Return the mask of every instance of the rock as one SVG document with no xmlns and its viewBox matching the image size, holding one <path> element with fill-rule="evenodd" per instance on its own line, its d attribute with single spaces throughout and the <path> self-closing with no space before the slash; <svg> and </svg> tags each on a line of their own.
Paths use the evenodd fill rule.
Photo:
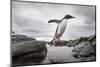
<svg viewBox="0 0 100 67">
<path fill-rule="evenodd" d="M 14 43 L 18 42 L 16 43 L 24 41 L 36 40 L 36 39 L 29 37 L 25 35 L 21 35 L 17 34 L 19 35 L 16 34 L 14 35 L 12 35 L 12 43 Z"/>
<path fill-rule="evenodd" d="M 69 40 L 67 44 L 68 47 L 72 47 L 73 45 L 73 40 Z"/>
<path fill-rule="evenodd" d="M 67 42 L 68 41 L 59 41 L 55 43 L 55 46 L 66 46 Z"/>
<path fill-rule="evenodd" d="M 86 46 L 88 42 L 86 41 L 82 41 L 84 42 L 81 42 L 77 45 L 74 47 L 73 48 L 72 53 L 74 57 L 78 57 L 80 53 L 84 47 L 85 46 Z"/>
<path fill-rule="evenodd" d="M 46 42 L 44 41 L 37 41 L 32 38 L 32 40 L 29 36 L 27 39 L 27 36 L 20 35 L 11 36 L 13 37 L 11 48 L 12 53 L 11 51 L 12 55 L 12 64 L 16 66 L 17 65 L 21 65 L 34 64 L 38 64 L 36 63 L 40 64 L 45 58 L 47 53 Z M 20 36 L 22 37 L 19 37 Z"/>
<path fill-rule="evenodd" d="M 95 55 L 95 53 L 94 49 L 90 44 L 89 42 L 84 42 L 83 44 L 77 45 L 77 46 L 73 48 L 72 52 L 73 56 L 78 57 L 88 57 L 92 55 Z"/>
<path fill-rule="evenodd" d="M 15 31 L 12 31 L 12 34 L 15 34 Z"/>
<path fill-rule="evenodd" d="M 95 56 L 91 56 L 87 58 L 87 61 L 96 61 L 96 57 Z"/>
<path fill-rule="evenodd" d="M 78 45 L 82 42 L 84 43 L 86 41 L 90 41 L 90 42 L 92 46 L 92 48 L 93 46 L 95 50 L 96 46 L 96 36 L 94 35 L 87 37 L 81 37 L 78 39 L 66 41 L 65 40 L 59 41 L 54 42 L 56 43 L 49 44 L 52 45 L 59 46 L 63 46 L 74 47 Z"/>
<path fill-rule="evenodd" d="M 18 43 L 14 45 L 12 45 L 12 58 L 13 64 L 18 65 L 31 64 L 36 64 L 38 62 L 39 63 L 44 59 L 45 59 L 47 53 L 47 49 L 45 44 L 47 44 L 45 42 L 37 41 L 26 41 L 28 42 Z"/>
<path fill-rule="evenodd" d="M 92 61 L 96 61 L 96 57 L 92 55 L 93 56 L 87 57 L 81 57 L 77 59 L 81 62 Z"/>
<path fill-rule="evenodd" d="M 95 35 L 93 35 L 89 37 L 84 40 L 84 37 L 83 40 L 79 41 L 77 45 L 73 47 L 72 54 L 72 55 L 81 61 L 92 61 L 96 60 L 96 40 L 95 42 L 96 38 L 95 40 Z"/>
<path fill-rule="evenodd" d="M 61 41 L 56 40 L 55 42 L 49 44 L 49 42 L 47 42 L 48 44 L 52 46 L 52 45 L 57 46 L 66 46 L 67 42 L 68 41 L 60 40 Z"/>
<path fill-rule="evenodd" d="M 90 36 L 88 40 L 90 41 L 92 47 L 93 47 L 96 53 L 96 35 L 91 35 L 93 36 Z"/>
<path fill-rule="evenodd" d="M 82 57 L 88 57 L 92 55 L 95 55 L 95 50 L 94 52 L 93 46 L 92 48 L 90 44 L 89 44 L 85 46 L 84 47 L 81 51 L 79 55 Z"/>
<path fill-rule="evenodd" d="M 71 47 L 73 47 L 77 45 L 81 42 L 84 41 L 88 41 L 88 37 L 80 37 L 79 39 L 71 40 L 67 41 L 67 42 L 66 46 Z"/>
</svg>

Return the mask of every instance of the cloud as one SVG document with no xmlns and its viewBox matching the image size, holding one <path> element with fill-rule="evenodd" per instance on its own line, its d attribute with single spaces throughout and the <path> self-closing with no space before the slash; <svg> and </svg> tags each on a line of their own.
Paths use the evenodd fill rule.
<svg viewBox="0 0 100 67">
<path fill-rule="evenodd" d="M 50 24 L 47 22 L 51 19 L 59 19 L 63 18 L 66 14 L 70 14 L 76 17 L 75 19 L 69 20 L 68 21 L 67 29 L 66 30 L 63 36 L 61 37 L 64 39 L 68 39 L 66 40 L 73 39 L 85 36 L 89 36 L 95 34 L 95 7 L 93 6 L 85 6 L 71 5 L 55 4 L 40 3 L 28 2 L 24 2 L 20 1 L 22 2 L 13 1 L 12 4 L 12 30 L 17 31 L 19 33 L 21 33 L 35 37 L 38 37 L 42 39 L 44 37 L 48 38 L 52 38 L 55 32 L 57 25 L 58 24 Z"/>
</svg>

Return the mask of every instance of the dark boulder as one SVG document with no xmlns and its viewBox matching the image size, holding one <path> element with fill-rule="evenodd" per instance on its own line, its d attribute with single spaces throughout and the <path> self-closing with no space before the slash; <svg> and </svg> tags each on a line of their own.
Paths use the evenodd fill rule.
<svg viewBox="0 0 100 67">
<path fill-rule="evenodd" d="M 85 46 L 84 47 L 80 53 L 80 56 L 83 57 L 88 57 L 92 55 L 95 55 L 95 50 L 94 52 L 93 46 L 92 48 L 90 44 L 89 44 Z"/>
<path fill-rule="evenodd" d="M 45 59 L 47 53 L 47 49 L 45 43 L 46 45 L 46 42 L 40 41 L 26 41 L 28 42 L 17 43 L 13 45 L 12 45 L 11 49 L 12 47 L 12 60 L 13 64 L 18 65 L 22 65 L 31 64 L 35 64 L 39 63 Z"/>
<path fill-rule="evenodd" d="M 21 65 L 36 64 L 40 64 L 45 58 L 47 53 L 46 42 L 44 41 L 37 41 L 34 39 L 27 36 L 21 35 L 15 35 L 11 37 L 13 38 L 11 48 L 12 59 L 12 63 L 14 66 Z"/>
<path fill-rule="evenodd" d="M 93 47 L 96 53 L 96 35 L 91 35 L 93 36 L 90 36 L 88 40 L 90 41 L 92 47 Z"/>
<path fill-rule="evenodd" d="M 94 35 L 89 37 L 88 38 L 87 40 L 83 40 L 79 42 L 76 46 L 74 46 L 72 51 L 72 55 L 77 58 L 81 60 L 79 61 L 91 61 L 96 60 L 96 49 L 95 51 L 96 47 L 95 48 L 96 45 L 95 40 L 95 36 Z"/>
<path fill-rule="evenodd" d="M 72 53 L 74 57 L 78 57 L 80 54 L 80 53 L 85 46 L 86 46 L 88 42 L 84 41 L 85 42 L 80 42 L 79 44 L 74 47 L 73 48 Z"/>
</svg>

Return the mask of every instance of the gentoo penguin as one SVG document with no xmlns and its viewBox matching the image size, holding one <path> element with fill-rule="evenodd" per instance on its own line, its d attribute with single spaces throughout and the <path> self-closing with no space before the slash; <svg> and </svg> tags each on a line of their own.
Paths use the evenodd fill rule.
<svg viewBox="0 0 100 67">
<path fill-rule="evenodd" d="M 62 36 L 66 29 L 67 23 L 68 18 L 69 19 L 76 18 L 70 15 L 66 15 L 65 17 L 60 20 L 53 19 L 48 21 L 48 23 L 53 23 L 53 22 L 58 24 L 55 34 L 53 40 L 48 43 L 51 45 L 53 45 L 51 44 L 57 42 L 55 41 L 60 41 L 60 37 Z"/>
</svg>

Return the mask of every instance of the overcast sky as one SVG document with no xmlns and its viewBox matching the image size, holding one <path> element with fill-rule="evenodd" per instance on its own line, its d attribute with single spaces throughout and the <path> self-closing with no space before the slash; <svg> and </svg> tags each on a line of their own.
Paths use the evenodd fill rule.
<svg viewBox="0 0 100 67">
<path fill-rule="evenodd" d="M 65 15 L 69 14 L 75 17 L 76 17 L 76 18 L 68 20 L 68 24 L 65 32 L 61 38 L 67 40 L 75 39 L 81 37 L 89 36 L 95 34 L 95 7 L 93 6 L 82 6 L 74 5 L 54 4 L 41 3 L 27 2 L 21 2 L 13 1 L 12 4 L 12 30 L 18 33 L 25 34 L 29 36 L 31 36 L 38 39 L 45 39 L 47 40 L 52 39 L 55 33 L 55 32 L 57 25 L 58 24 L 50 24 L 47 22 L 51 19 L 59 19 L 59 20 L 65 16 Z"/>
</svg>

